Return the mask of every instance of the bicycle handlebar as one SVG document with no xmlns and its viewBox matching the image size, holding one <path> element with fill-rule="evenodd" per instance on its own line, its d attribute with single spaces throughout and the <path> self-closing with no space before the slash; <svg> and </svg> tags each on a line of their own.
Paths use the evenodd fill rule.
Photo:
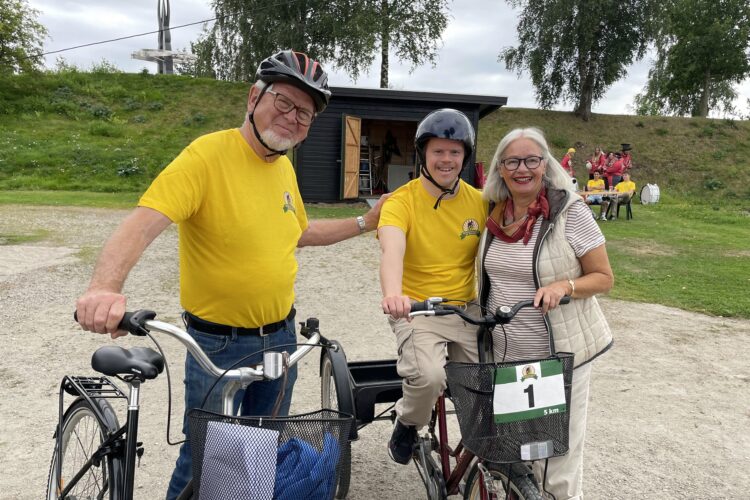
<svg viewBox="0 0 750 500">
<path fill-rule="evenodd" d="M 167 334 L 181 342 L 204 370 L 215 377 L 223 376 L 229 380 L 237 380 L 243 384 L 261 380 L 265 378 L 274 379 L 281 375 L 275 371 L 269 374 L 265 369 L 266 359 L 264 354 L 264 362 L 254 367 L 240 367 L 227 371 L 216 366 L 197 343 L 186 331 L 171 324 L 155 320 L 156 313 L 149 310 L 139 310 L 131 312 L 126 311 L 117 328 L 138 336 L 144 336 L 149 332 L 155 331 Z M 321 338 L 318 328 L 318 320 L 314 318 L 307 319 L 308 339 L 304 344 L 289 356 L 287 365 L 291 367 L 295 364 L 320 342 Z M 73 318 L 78 321 L 76 311 Z"/>
<path fill-rule="evenodd" d="M 486 314 L 478 318 L 471 317 L 466 312 L 464 307 L 452 305 L 444 303 L 445 299 L 438 297 L 431 297 L 424 301 L 412 303 L 411 308 L 410 317 L 419 316 L 441 316 L 445 315 L 456 314 L 468 323 L 479 326 L 486 326 L 493 327 L 498 324 L 508 324 L 512 319 L 522 308 L 529 307 L 533 307 L 534 299 L 523 300 L 511 306 L 504 305 L 497 308 L 494 314 Z M 571 300 L 570 296 L 566 295 L 559 300 L 561 305 L 568 304 Z"/>
</svg>

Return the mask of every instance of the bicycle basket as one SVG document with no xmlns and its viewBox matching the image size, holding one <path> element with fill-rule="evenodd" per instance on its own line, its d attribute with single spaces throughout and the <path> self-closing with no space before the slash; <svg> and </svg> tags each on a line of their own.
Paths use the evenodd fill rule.
<svg viewBox="0 0 750 500">
<path fill-rule="evenodd" d="M 287 417 L 232 417 L 194 408 L 188 414 L 193 475 L 193 490 L 201 500 L 239 498 L 257 500 L 265 499 L 296 500 L 307 498 L 333 499 L 335 493 L 344 451 L 353 421 L 353 416 L 331 410 L 324 410 Z"/>
<path fill-rule="evenodd" d="M 521 453 L 522 446 L 538 442 L 552 441 L 553 450 L 546 456 L 557 456 L 566 454 L 568 450 L 568 431 L 570 398 L 573 369 L 573 353 L 559 353 L 549 358 L 500 363 L 463 363 L 451 362 L 446 365 L 447 382 L 458 419 L 464 446 L 480 458 L 497 463 L 509 463 L 527 460 Z M 534 372 L 534 364 L 553 360 L 561 374 L 565 403 L 553 408 L 527 409 L 514 414 L 510 417 L 497 417 L 493 403 L 498 369 L 509 368 L 515 384 L 515 373 L 519 373 L 519 382 L 532 376 L 541 381 L 547 374 Z M 520 394 L 516 397 L 532 399 L 528 391 L 522 391 L 523 383 L 514 387 Z M 535 405 L 526 403 L 530 408 Z M 510 373 L 507 369 L 501 373 Z"/>
</svg>

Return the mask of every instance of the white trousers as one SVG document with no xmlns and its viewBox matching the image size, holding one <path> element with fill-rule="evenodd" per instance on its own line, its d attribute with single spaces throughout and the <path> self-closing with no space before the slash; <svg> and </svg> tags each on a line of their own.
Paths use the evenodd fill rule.
<svg viewBox="0 0 750 500">
<path fill-rule="evenodd" d="M 583 454 L 587 416 L 587 411 L 592 363 L 590 362 L 574 370 L 571 392 L 569 432 L 569 451 L 566 455 L 552 458 L 548 460 L 546 490 L 554 495 L 557 500 L 583 500 Z M 541 487 L 543 484 L 545 460 L 540 460 L 533 464 L 534 473 Z"/>
</svg>

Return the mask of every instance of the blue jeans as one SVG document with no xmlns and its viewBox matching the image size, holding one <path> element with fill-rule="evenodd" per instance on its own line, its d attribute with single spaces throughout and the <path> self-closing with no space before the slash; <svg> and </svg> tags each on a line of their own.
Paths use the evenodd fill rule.
<svg viewBox="0 0 750 500">
<path fill-rule="evenodd" d="M 227 368 L 245 356 L 260 350 L 286 344 L 294 344 L 296 340 L 294 316 L 286 321 L 285 327 L 267 336 L 243 335 L 226 336 L 210 334 L 189 328 L 189 333 L 217 367 Z M 183 431 L 187 440 L 180 446 L 180 451 L 167 493 L 167 500 L 175 499 L 185 487 L 192 476 L 192 463 L 189 439 L 187 413 L 189 409 L 200 408 L 206 393 L 216 379 L 206 373 L 189 353 L 185 363 L 185 413 L 183 423 Z M 282 379 L 271 381 L 261 381 L 250 384 L 244 391 L 240 389 L 235 398 L 234 405 L 235 413 L 241 404 L 241 415 L 270 415 L 279 392 Z M 287 415 L 289 411 L 294 383 L 297 377 L 297 367 L 293 366 L 289 371 L 285 395 L 281 404 L 279 415 Z M 222 412 L 221 397 L 223 383 L 219 382 L 213 389 L 204 409 L 218 412 Z M 261 352 L 241 363 L 241 367 L 262 363 L 263 353 Z M 297 349 L 293 346 L 280 349 L 291 353 Z"/>
</svg>

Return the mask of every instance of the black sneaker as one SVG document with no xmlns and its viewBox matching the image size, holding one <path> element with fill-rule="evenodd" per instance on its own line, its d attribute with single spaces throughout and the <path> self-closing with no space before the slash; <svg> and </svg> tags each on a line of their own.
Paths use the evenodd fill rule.
<svg viewBox="0 0 750 500">
<path fill-rule="evenodd" d="M 402 424 L 397 420 L 395 424 L 393 432 L 388 444 L 389 453 L 392 460 L 400 464 L 405 465 L 411 460 L 414 450 L 417 434 L 415 426 L 407 426 Z"/>
</svg>

